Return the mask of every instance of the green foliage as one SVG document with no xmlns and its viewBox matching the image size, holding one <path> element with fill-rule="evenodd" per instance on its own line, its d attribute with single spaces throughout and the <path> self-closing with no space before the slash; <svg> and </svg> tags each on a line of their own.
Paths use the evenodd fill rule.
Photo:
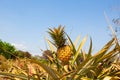
<svg viewBox="0 0 120 80">
<path fill-rule="evenodd" d="M 57 29 L 56 27 L 55 29 L 55 26 L 53 29 L 49 28 L 48 27 L 49 31 L 48 32 L 51 37 L 53 41 L 52 43 L 58 48 L 59 47 L 60 47 L 64 46 L 66 41 L 65 35 L 64 32 L 65 34 L 64 30 L 64 26 L 63 28 L 60 24 Z"/>
<path fill-rule="evenodd" d="M 19 50 L 15 50 L 17 49 L 12 45 L 10 43 L 4 42 L 1 40 L 0 41 L 0 55 L 3 55 L 6 59 L 10 59 L 23 58 L 31 58 L 31 54 L 28 52 L 23 51 Z"/>
<path fill-rule="evenodd" d="M 28 52 L 23 51 L 19 50 L 18 49 L 15 53 L 15 57 L 16 56 L 20 58 L 31 58 L 31 54 Z"/>
<path fill-rule="evenodd" d="M 15 56 L 14 55 L 16 50 L 15 47 L 10 44 L 6 42 L 3 42 L 1 39 L 0 41 L 0 54 L 4 56 L 4 57 L 8 59 L 15 58 Z"/>
</svg>

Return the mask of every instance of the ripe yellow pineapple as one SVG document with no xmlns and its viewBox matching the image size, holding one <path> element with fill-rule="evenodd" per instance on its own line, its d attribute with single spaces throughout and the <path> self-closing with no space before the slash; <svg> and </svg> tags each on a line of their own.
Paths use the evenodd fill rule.
<svg viewBox="0 0 120 80">
<path fill-rule="evenodd" d="M 53 40 L 53 42 L 52 42 L 57 49 L 57 56 L 60 61 L 64 63 L 67 63 L 69 60 L 71 56 L 72 52 L 70 46 L 66 44 L 66 40 L 65 36 L 64 27 L 63 28 L 60 24 L 60 26 L 57 27 L 59 28 L 55 28 L 55 27 L 52 29 L 50 29 L 50 27 L 48 32 Z"/>
</svg>

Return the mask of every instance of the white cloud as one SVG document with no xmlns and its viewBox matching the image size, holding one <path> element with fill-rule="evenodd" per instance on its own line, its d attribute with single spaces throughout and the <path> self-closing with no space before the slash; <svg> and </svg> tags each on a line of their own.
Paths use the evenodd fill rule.
<svg viewBox="0 0 120 80">
<path fill-rule="evenodd" d="M 27 48 L 24 44 L 16 43 L 12 43 L 12 45 L 16 47 L 18 50 L 22 50 L 26 51 L 27 49 Z"/>
</svg>

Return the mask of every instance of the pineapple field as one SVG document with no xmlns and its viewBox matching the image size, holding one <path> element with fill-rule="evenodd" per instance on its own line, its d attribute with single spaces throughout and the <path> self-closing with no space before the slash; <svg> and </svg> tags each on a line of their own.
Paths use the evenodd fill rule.
<svg viewBox="0 0 120 80">
<path fill-rule="evenodd" d="M 95 53 L 93 53 L 93 46 L 92 46 L 94 42 L 92 42 L 92 38 L 90 38 L 87 36 L 85 36 L 82 40 L 79 35 L 74 42 L 72 40 L 65 30 L 65 29 L 66 28 L 61 25 L 57 26 L 59 27 L 48 28 L 48 31 L 47 31 L 50 37 L 51 38 L 46 38 L 46 41 L 49 47 L 49 49 L 43 50 L 42 56 L 36 56 L 38 57 L 33 56 L 27 52 L 20 51 L 16 51 L 14 47 L 9 44 L 5 42 L 0 41 L 0 80 L 120 80 L 120 45 L 117 37 L 114 33 L 113 36 L 100 50 Z M 86 40 L 89 40 L 89 44 L 87 44 L 88 49 L 87 51 L 83 50 L 83 47 L 86 42 Z"/>
</svg>

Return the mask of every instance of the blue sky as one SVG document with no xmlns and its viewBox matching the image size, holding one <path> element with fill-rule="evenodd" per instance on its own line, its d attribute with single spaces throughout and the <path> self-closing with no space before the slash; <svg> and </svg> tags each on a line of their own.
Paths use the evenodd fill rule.
<svg viewBox="0 0 120 80">
<path fill-rule="evenodd" d="M 65 29 L 72 39 L 74 41 L 77 36 L 81 35 L 82 38 L 87 35 L 92 37 L 93 43 L 93 47 L 94 51 L 98 51 L 103 45 L 111 39 L 110 35 L 109 37 L 110 32 L 107 26 L 109 26 L 108 25 L 105 19 L 104 12 L 105 11 L 111 21 L 114 18 L 118 17 L 119 13 L 115 8 L 119 6 L 120 5 L 120 1 L 118 0 L 91 0 L 93 1 L 87 0 L 0 0 L 0 38 L 4 41 L 8 42 L 16 46 L 16 48 L 27 51 L 34 55 L 41 55 L 41 53 L 40 48 L 44 50 L 46 49 L 45 45 L 45 41 L 44 37 L 49 35 L 47 33 L 48 27 L 56 27 L 61 24 L 61 25 L 66 26 Z M 83 49 L 87 49 L 89 45 L 89 43 L 86 43 L 86 45 Z M 89 38 L 88 41 L 89 42 Z"/>
</svg>

